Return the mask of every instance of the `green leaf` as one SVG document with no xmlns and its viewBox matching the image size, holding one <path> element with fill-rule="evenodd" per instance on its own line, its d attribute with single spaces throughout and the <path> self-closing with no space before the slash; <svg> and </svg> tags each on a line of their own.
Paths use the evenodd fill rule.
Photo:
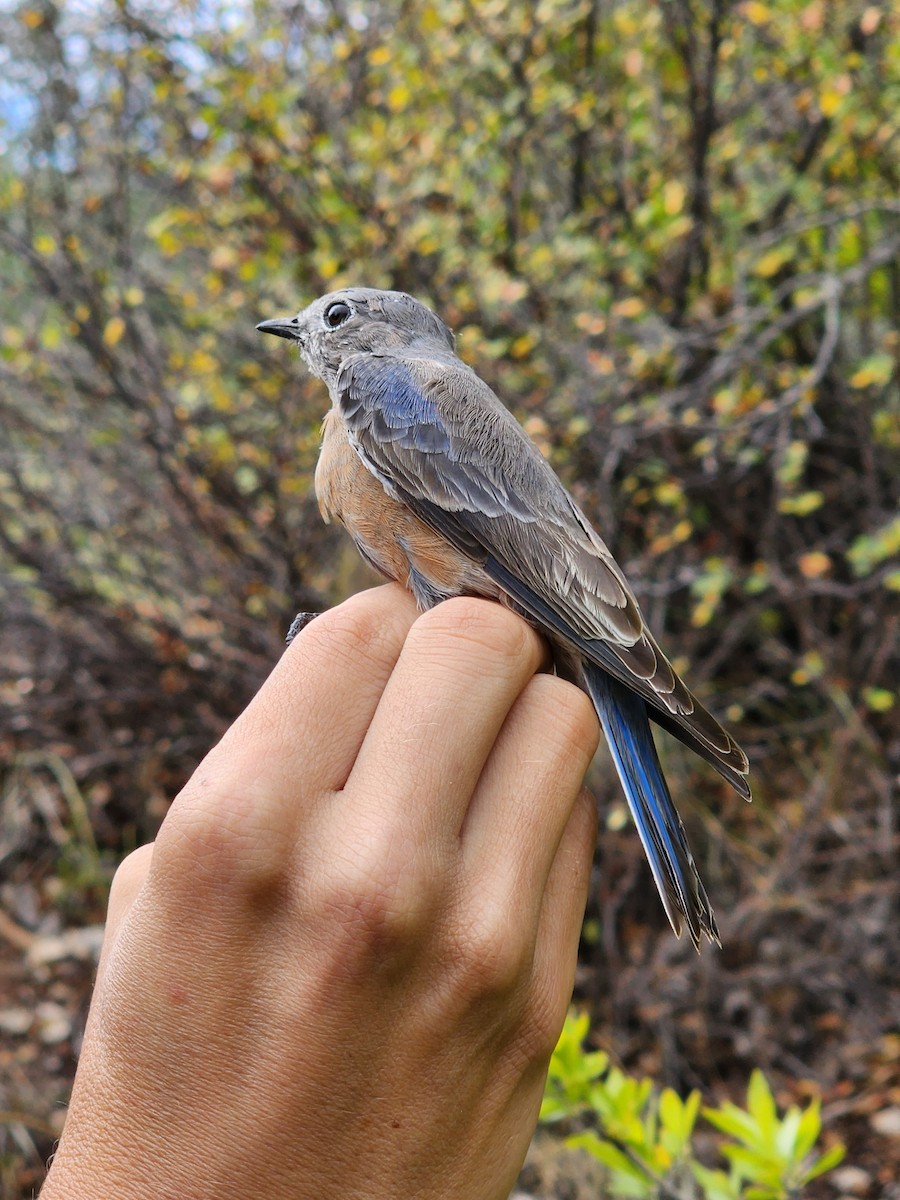
<svg viewBox="0 0 900 1200">
<path fill-rule="evenodd" d="M 795 1144 L 798 1157 L 802 1159 L 811 1149 L 818 1137 L 821 1130 L 820 1101 L 817 1096 L 802 1113 L 797 1130 Z"/>
<path fill-rule="evenodd" d="M 895 359 L 891 354 L 880 353 L 871 356 L 863 361 L 855 372 L 850 376 L 849 381 L 851 387 L 859 389 L 871 386 L 883 386 L 889 382 L 895 368 Z"/>
<path fill-rule="evenodd" d="M 832 1147 L 817 1159 L 803 1175 L 801 1181 L 804 1185 L 814 1179 L 819 1177 L 835 1167 L 844 1159 L 846 1152 L 846 1146 L 839 1144 Z"/>
<path fill-rule="evenodd" d="M 795 1106 L 791 1106 L 785 1116 L 780 1123 L 776 1123 L 774 1142 L 776 1151 L 786 1163 L 797 1161 L 803 1156 L 797 1152 L 796 1142 L 801 1120 L 801 1111 Z"/>
<path fill-rule="evenodd" d="M 580 1134 L 574 1135 L 566 1140 L 567 1145 L 584 1149 L 594 1158 L 618 1173 L 643 1184 L 651 1185 L 651 1177 L 634 1163 L 615 1145 L 598 1137 L 592 1130 Z"/>
<path fill-rule="evenodd" d="M 669 1152 L 676 1156 L 680 1155 L 689 1141 L 696 1121 L 700 1103 L 700 1093 L 696 1090 L 691 1092 L 686 1101 L 682 1101 L 678 1094 L 669 1088 L 665 1088 L 659 1096 L 659 1113 L 662 1129 L 662 1140 Z"/>
<path fill-rule="evenodd" d="M 691 1162 L 691 1168 L 692 1174 L 703 1189 L 704 1200 L 741 1200 L 741 1186 L 739 1177 L 735 1175 L 729 1175 L 720 1170 L 712 1170 L 699 1163 Z"/>
<path fill-rule="evenodd" d="M 900 554 L 900 516 L 897 516 L 873 533 L 862 534 L 854 540 L 847 552 L 847 557 L 856 575 L 863 576 L 870 574 L 881 562 Z"/>
<path fill-rule="evenodd" d="M 746 1178 L 773 1186 L 781 1180 L 783 1163 L 777 1158 L 760 1151 L 752 1150 L 746 1147 L 733 1144 L 726 1144 L 721 1147 L 721 1151 L 728 1159 Z"/>
<path fill-rule="evenodd" d="M 717 1109 L 703 1108 L 702 1112 L 705 1119 L 722 1132 L 729 1134 L 747 1143 L 753 1143 L 757 1136 L 758 1130 L 757 1124 L 750 1115 L 730 1102 L 725 1102 Z"/>
</svg>

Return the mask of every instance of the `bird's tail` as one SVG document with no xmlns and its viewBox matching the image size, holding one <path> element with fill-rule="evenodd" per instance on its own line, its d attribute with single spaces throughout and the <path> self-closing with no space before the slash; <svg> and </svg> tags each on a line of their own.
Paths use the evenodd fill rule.
<svg viewBox="0 0 900 1200">
<path fill-rule="evenodd" d="M 698 948 L 703 933 L 720 945 L 716 921 L 687 843 L 683 827 L 670 795 L 657 755 L 644 700 L 593 664 L 583 663 L 585 684 L 594 704 L 665 909 L 676 935 L 680 936 L 684 919 L 694 946 Z"/>
</svg>

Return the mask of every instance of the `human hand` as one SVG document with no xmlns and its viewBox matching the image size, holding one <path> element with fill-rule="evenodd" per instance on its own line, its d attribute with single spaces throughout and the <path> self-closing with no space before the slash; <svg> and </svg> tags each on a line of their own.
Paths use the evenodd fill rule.
<svg viewBox="0 0 900 1200">
<path fill-rule="evenodd" d="M 536 1123 L 546 1069 L 570 997 L 595 835 L 594 805 L 580 786 L 599 736 L 591 704 L 579 688 L 539 671 L 547 651 L 524 622 L 495 603 L 453 599 L 418 617 L 407 593 L 391 585 L 363 593 L 319 617 L 297 637 L 251 704 L 201 764 L 166 816 L 156 842 L 125 859 L 113 883 L 105 942 L 68 1119 L 42 1198 L 225 1198 L 246 1196 L 488 1199 L 508 1196 Z"/>
</svg>

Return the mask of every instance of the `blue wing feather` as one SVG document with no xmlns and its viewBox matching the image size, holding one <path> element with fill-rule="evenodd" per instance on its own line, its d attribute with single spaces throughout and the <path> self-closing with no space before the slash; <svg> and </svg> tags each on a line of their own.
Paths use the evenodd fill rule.
<svg viewBox="0 0 900 1200">
<path fill-rule="evenodd" d="M 655 881 L 670 921 L 677 934 L 681 931 L 681 914 L 685 918 L 692 941 L 698 946 L 703 932 L 719 944 L 719 935 L 714 915 L 688 846 L 681 821 L 674 806 L 659 761 L 651 731 L 645 701 L 592 664 L 584 663 L 585 681 L 599 718 Z"/>
</svg>

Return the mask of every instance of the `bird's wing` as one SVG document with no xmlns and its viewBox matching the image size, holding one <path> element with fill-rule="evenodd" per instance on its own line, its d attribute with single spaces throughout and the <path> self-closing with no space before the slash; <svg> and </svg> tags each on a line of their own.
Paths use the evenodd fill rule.
<svg viewBox="0 0 900 1200">
<path fill-rule="evenodd" d="M 737 790 L 748 797 L 746 756 L 723 728 L 688 691 L 648 631 L 635 598 L 615 560 L 526 433 L 489 387 L 454 355 L 438 354 L 356 354 L 344 362 L 335 383 L 335 396 L 351 442 L 367 468 L 427 524 L 476 561 L 534 619 L 644 698 L 656 720 L 714 765 Z"/>
</svg>

